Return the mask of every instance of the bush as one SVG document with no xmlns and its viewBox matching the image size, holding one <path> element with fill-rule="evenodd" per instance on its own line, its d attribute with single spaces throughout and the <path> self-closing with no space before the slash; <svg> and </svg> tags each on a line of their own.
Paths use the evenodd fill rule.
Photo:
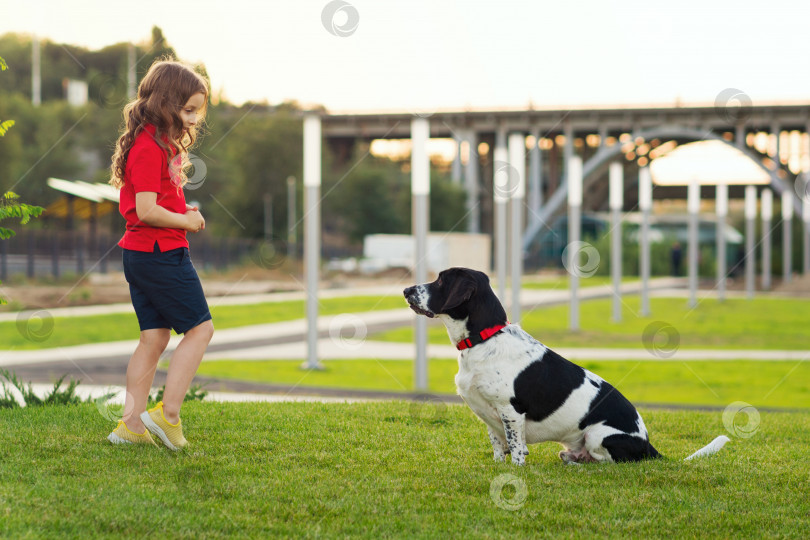
<svg viewBox="0 0 810 540">
<path fill-rule="evenodd" d="M 650 256 L 651 276 L 666 276 L 673 275 L 672 259 L 671 255 L 673 246 L 676 241 L 675 237 L 665 237 L 662 242 L 650 243 Z M 640 276 L 640 245 L 632 239 L 625 228 L 623 232 L 622 253 L 622 276 Z M 600 258 L 600 262 L 595 275 L 610 276 L 611 239 L 609 233 L 597 238 L 586 238 L 585 240 L 593 245 L 598 251 Z M 716 273 L 716 263 L 714 251 L 711 246 L 704 245 L 700 247 L 699 254 L 698 275 L 705 277 L 714 277 Z M 688 274 L 688 251 L 687 246 L 682 244 L 682 259 L 680 271 L 681 277 Z"/>
<path fill-rule="evenodd" d="M 39 398 L 34 392 L 30 381 L 27 387 L 15 374 L 4 369 L 0 369 L 0 376 L 10 383 L 15 388 L 19 391 L 26 406 L 61 405 L 74 405 L 83 402 L 75 393 L 76 388 L 80 383 L 72 378 L 65 389 L 60 389 L 67 375 L 64 375 L 55 382 L 52 391 L 43 399 Z M 2 390 L 2 395 L 0 395 L 0 408 L 16 408 L 21 406 L 17 401 L 13 395 L 10 395 L 6 382 L 0 383 Z"/>
<path fill-rule="evenodd" d="M 6 381 L 19 391 L 25 406 L 64 405 L 75 405 L 84 402 L 76 393 L 76 389 L 81 382 L 71 379 L 67 384 L 67 388 L 61 388 L 67 375 L 63 375 L 55 382 L 52 391 L 43 398 L 39 398 L 34 392 L 30 380 L 27 387 L 14 372 L 0 368 L 0 377 L 6 380 L 0 383 L 0 408 L 18 408 L 22 406 L 11 392 Z M 208 394 L 201 385 L 192 385 L 184 398 L 184 402 L 193 401 L 202 401 Z M 84 401 L 88 403 L 104 404 L 116 393 L 108 393 L 96 398 L 89 397 Z M 149 400 L 154 403 L 162 400 L 165 389 L 165 385 L 156 391 L 154 396 L 150 395 Z"/>
</svg>

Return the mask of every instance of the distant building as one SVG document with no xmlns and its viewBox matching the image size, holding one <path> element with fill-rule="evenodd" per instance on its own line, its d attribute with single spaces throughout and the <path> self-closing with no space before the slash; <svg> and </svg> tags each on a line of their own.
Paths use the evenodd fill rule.
<svg viewBox="0 0 810 540">
<path fill-rule="evenodd" d="M 84 81 L 72 79 L 63 79 L 63 86 L 65 98 L 71 106 L 79 107 L 86 105 L 88 98 L 88 84 Z"/>
<path fill-rule="evenodd" d="M 568 243 L 568 216 L 562 215 L 557 217 L 551 226 L 545 228 L 533 238 L 524 260 L 526 267 L 532 269 L 544 267 L 563 267 L 562 254 Z M 650 243 L 671 246 L 677 243 L 685 247 L 688 243 L 688 214 L 666 214 L 650 216 Z M 583 213 L 581 227 L 582 238 L 588 242 L 595 242 L 610 232 L 610 217 L 608 213 Z M 741 258 L 740 249 L 744 241 L 743 235 L 727 222 L 724 228 L 727 247 L 727 268 L 739 268 Z M 715 216 L 703 214 L 699 217 L 698 242 L 701 247 L 708 247 L 714 255 L 717 222 Z M 625 241 L 636 244 L 639 242 L 639 228 L 641 217 L 638 212 L 630 212 L 623 215 L 623 234 Z M 607 253 L 601 253 L 602 259 L 606 265 L 609 260 Z"/>
</svg>

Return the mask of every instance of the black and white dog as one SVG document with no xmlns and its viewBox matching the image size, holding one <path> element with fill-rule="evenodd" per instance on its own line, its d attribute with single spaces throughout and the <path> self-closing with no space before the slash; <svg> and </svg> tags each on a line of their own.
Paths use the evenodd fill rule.
<svg viewBox="0 0 810 540">
<path fill-rule="evenodd" d="M 459 350 L 459 371 L 455 379 L 458 392 L 467 404 L 486 424 L 496 460 L 501 461 L 510 453 L 513 464 L 523 465 L 528 454 L 527 445 L 547 441 L 557 441 L 565 448 L 558 456 L 567 463 L 634 461 L 661 456 L 651 444 L 643 420 L 632 404 L 615 388 L 598 376 L 565 359 L 533 338 L 518 326 L 507 322 L 506 313 L 491 288 L 486 273 L 464 268 L 451 268 L 440 273 L 436 281 L 407 288 L 404 295 L 411 308 L 419 314 L 442 320 L 452 341 Z M 730 439 L 720 436 L 689 458 L 715 453 Z"/>
</svg>

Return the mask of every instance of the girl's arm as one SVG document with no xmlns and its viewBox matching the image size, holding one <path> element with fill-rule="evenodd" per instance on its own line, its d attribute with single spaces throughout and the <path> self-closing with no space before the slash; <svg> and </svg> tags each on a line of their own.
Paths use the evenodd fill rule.
<svg viewBox="0 0 810 540">
<path fill-rule="evenodd" d="M 156 204 L 157 198 L 157 193 L 153 192 L 138 192 L 136 195 L 136 212 L 139 220 L 148 225 L 155 227 L 174 228 L 183 229 L 192 232 L 196 232 L 205 228 L 205 221 L 200 212 L 196 210 L 188 209 L 185 214 L 179 214 L 168 210 Z"/>
</svg>

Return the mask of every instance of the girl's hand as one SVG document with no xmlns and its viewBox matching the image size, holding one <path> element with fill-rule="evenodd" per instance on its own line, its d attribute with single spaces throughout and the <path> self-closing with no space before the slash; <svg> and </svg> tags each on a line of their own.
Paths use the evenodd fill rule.
<svg viewBox="0 0 810 540">
<path fill-rule="evenodd" d="M 186 203 L 186 207 L 187 211 L 198 211 L 198 207 L 187 204 Z"/>
<path fill-rule="evenodd" d="M 185 230 L 196 233 L 205 228 L 205 221 L 200 212 L 195 208 L 186 211 L 185 215 L 187 223 Z"/>
</svg>

